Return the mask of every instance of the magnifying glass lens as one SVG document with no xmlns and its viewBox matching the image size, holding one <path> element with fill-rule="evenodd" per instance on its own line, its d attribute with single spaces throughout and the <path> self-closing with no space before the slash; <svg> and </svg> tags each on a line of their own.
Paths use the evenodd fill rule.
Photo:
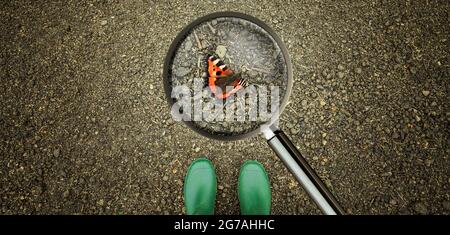
<svg viewBox="0 0 450 235">
<path fill-rule="evenodd" d="M 288 72 L 287 63 L 280 47 L 268 32 L 253 22 L 237 17 L 221 17 L 211 19 L 200 23 L 189 29 L 178 43 L 171 59 L 168 73 L 172 100 L 175 105 L 172 110 L 173 114 L 178 112 L 184 121 L 190 122 L 192 128 L 198 132 L 214 138 L 237 137 L 258 133 L 258 129 L 263 123 L 267 123 L 279 109 L 284 98 L 287 94 L 288 80 Z"/>
</svg>

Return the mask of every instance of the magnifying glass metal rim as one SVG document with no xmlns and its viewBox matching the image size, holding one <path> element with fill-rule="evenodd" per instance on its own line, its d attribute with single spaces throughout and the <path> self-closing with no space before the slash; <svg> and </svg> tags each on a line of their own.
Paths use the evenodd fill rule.
<svg viewBox="0 0 450 235">
<path fill-rule="evenodd" d="M 172 65 L 172 61 L 180 44 L 195 27 L 205 22 L 218 18 L 228 17 L 235 18 L 239 18 L 253 23 L 260 27 L 271 36 L 281 51 L 284 59 L 287 73 L 287 85 L 285 93 L 277 113 L 278 116 L 271 117 L 270 121 L 262 124 L 260 126 L 265 125 L 269 126 L 276 122 L 283 111 L 289 99 L 293 83 L 293 76 L 291 60 L 290 60 L 287 49 L 282 41 L 270 27 L 260 20 L 252 16 L 239 12 L 226 11 L 222 12 L 215 12 L 196 19 L 183 29 L 176 37 L 170 46 L 164 62 L 163 75 L 164 88 L 167 100 L 171 107 L 176 104 L 171 96 L 172 88 L 169 71 Z M 224 132 L 224 133 L 213 134 L 197 126 L 194 121 L 182 121 L 192 130 L 208 138 L 219 140 L 228 140 L 230 141 L 243 139 L 251 137 L 261 133 L 261 131 L 259 127 L 249 132 L 235 135 L 230 135 Z"/>
</svg>

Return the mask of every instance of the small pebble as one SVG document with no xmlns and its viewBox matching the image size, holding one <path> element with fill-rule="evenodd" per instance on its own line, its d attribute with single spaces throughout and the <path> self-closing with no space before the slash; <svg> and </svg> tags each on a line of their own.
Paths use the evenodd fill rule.
<svg viewBox="0 0 450 235">
<path fill-rule="evenodd" d="M 341 64 L 338 65 L 338 70 L 342 70 L 341 71 L 345 69 L 343 65 Z"/>
<path fill-rule="evenodd" d="M 179 77 L 182 77 L 188 74 L 191 70 L 187 68 L 183 67 L 178 67 L 175 71 L 175 75 Z"/>
<path fill-rule="evenodd" d="M 226 47 L 222 45 L 218 45 L 216 49 L 216 53 L 219 57 L 223 59 L 225 57 L 227 50 L 227 48 Z"/>
<path fill-rule="evenodd" d="M 306 100 L 302 100 L 301 103 L 302 106 L 305 107 L 307 106 L 307 101 Z"/>
<path fill-rule="evenodd" d="M 427 90 L 423 90 L 422 93 L 423 95 L 427 97 L 430 93 L 431 92 Z"/>
<path fill-rule="evenodd" d="M 55 157 L 59 157 L 60 153 L 60 150 L 59 149 L 55 149 L 53 152 L 53 154 Z"/>
<path fill-rule="evenodd" d="M 103 206 L 104 205 L 104 201 L 105 200 L 101 199 L 96 203 L 100 206 Z"/>
<path fill-rule="evenodd" d="M 163 179 L 163 181 L 167 181 L 168 180 L 168 176 L 164 176 Z"/>
<path fill-rule="evenodd" d="M 419 122 L 421 121 L 421 118 L 420 117 L 416 115 L 415 118 L 416 121 Z"/>
<path fill-rule="evenodd" d="M 187 40 L 185 46 L 185 50 L 189 50 L 188 51 L 192 49 L 193 44 L 191 40 Z"/>
<path fill-rule="evenodd" d="M 66 198 L 69 196 L 69 191 L 67 190 L 65 190 L 63 194 L 63 197 Z"/>
<path fill-rule="evenodd" d="M 343 78 L 345 74 L 342 72 L 338 72 L 337 76 L 338 74 L 338 78 Z"/>
<path fill-rule="evenodd" d="M 107 20 L 103 20 L 100 22 L 101 26 L 104 26 L 108 23 Z"/>
</svg>

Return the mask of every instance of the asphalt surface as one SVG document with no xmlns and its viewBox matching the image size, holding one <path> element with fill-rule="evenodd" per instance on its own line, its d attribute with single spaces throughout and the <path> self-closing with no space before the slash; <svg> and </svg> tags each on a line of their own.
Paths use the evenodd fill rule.
<svg viewBox="0 0 450 235">
<path fill-rule="evenodd" d="M 349 214 L 450 214 L 448 124 L 450 118 L 448 93 L 449 87 L 449 1 L 336 1 L 325 3 L 318 1 L 166 1 L 86 1 L 0 1 L 1 52 L 0 61 L 0 208 L 2 214 L 184 214 L 182 193 L 183 177 L 188 166 L 198 155 L 206 155 L 215 164 L 219 182 L 216 210 L 218 214 L 239 214 L 239 205 L 236 190 L 239 167 L 247 159 L 259 160 L 267 169 L 271 181 L 273 197 L 272 214 L 316 214 L 320 212 L 269 148 L 262 136 L 235 142 L 222 142 L 208 139 L 196 134 L 181 123 L 172 121 L 162 86 L 163 61 L 170 44 L 183 27 L 198 17 L 215 11 L 230 10 L 250 14 L 264 21 L 273 28 L 286 44 L 293 63 L 295 82 L 290 103 L 282 116 L 281 125 L 340 201 Z"/>
</svg>

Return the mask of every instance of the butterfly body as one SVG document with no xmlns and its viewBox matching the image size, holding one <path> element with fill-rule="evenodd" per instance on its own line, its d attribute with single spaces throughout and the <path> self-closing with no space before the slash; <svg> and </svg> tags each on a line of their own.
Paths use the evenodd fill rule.
<svg viewBox="0 0 450 235">
<path fill-rule="evenodd" d="M 207 59 L 208 61 L 208 85 L 215 97 L 219 99 L 225 99 L 238 91 L 242 88 L 246 86 L 247 84 L 246 80 L 242 78 L 240 73 L 235 73 L 226 65 L 225 65 L 223 61 L 213 55 L 208 55 Z"/>
</svg>

